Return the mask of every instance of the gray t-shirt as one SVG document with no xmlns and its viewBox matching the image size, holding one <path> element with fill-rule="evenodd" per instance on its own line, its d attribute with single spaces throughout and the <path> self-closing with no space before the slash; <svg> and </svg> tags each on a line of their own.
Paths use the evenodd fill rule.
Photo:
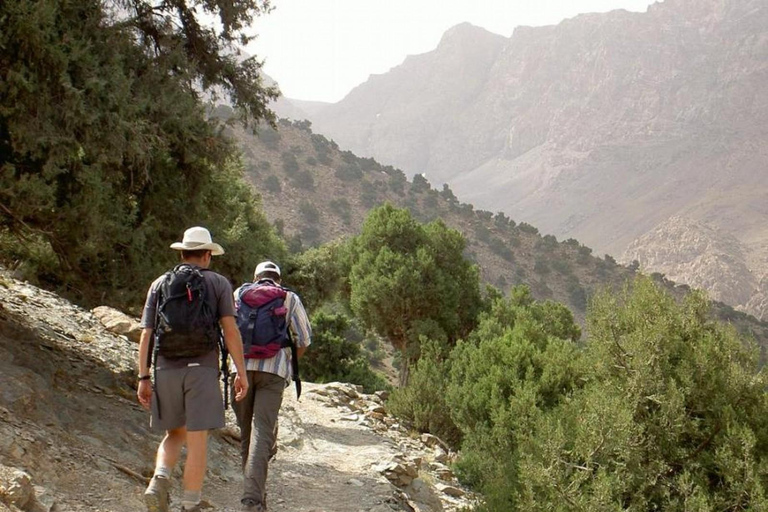
<svg viewBox="0 0 768 512">
<path fill-rule="evenodd" d="M 217 319 L 227 316 L 235 316 L 236 312 L 231 284 L 225 277 L 213 271 L 196 267 L 201 270 L 205 281 L 207 293 L 206 300 Z M 218 367 L 218 351 L 214 350 L 201 357 L 176 359 L 170 360 L 158 355 L 157 369 L 168 368 L 178 368 L 194 364 L 205 366 Z M 141 327 L 154 329 L 158 298 L 158 289 L 165 278 L 165 274 L 156 279 L 151 285 L 148 291 L 141 320 Z"/>
</svg>

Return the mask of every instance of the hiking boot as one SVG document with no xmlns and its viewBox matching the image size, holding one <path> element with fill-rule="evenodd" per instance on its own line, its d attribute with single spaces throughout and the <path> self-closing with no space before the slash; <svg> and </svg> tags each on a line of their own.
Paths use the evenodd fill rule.
<svg viewBox="0 0 768 512">
<path fill-rule="evenodd" d="M 170 480 L 166 478 L 160 478 L 156 476 L 153 476 L 144 494 L 144 499 L 148 512 L 168 512 L 169 508 L 169 494 Z"/>
<path fill-rule="evenodd" d="M 248 499 L 241 501 L 241 507 L 239 510 L 242 512 L 266 512 L 266 508 L 260 504 L 257 504 L 255 501 Z"/>
</svg>

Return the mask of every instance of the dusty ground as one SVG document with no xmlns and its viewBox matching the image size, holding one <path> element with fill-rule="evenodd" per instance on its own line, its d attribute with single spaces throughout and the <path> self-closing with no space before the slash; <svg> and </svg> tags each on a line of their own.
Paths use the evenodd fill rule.
<svg viewBox="0 0 768 512">
<path fill-rule="evenodd" d="M 135 360 L 138 347 L 124 337 L 108 333 L 93 315 L 49 293 L 12 279 L 4 272 L 0 274 L 0 467 L 28 471 L 35 486 L 36 504 L 26 510 L 135 512 L 143 509 L 144 480 L 152 473 L 154 453 L 161 436 L 148 428 L 148 414 L 135 402 Z M 305 383 L 305 392 L 298 403 L 293 388 L 287 389 L 280 419 L 280 451 L 270 467 L 268 486 L 270 512 L 386 512 L 394 510 L 456 510 L 468 501 L 449 498 L 435 488 L 436 477 L 428 472 L 432 452 L 388 418 L 388 425 L 373 420 L 363 412 L 374 397 L 359 396 L 353 403 L 336 388 Z M 229 427 L 213 435 L 209 447 L 209 466 L 203 495 L 211 510 L 237 510 L 242 479 L 232 414 Z M 382 474 L 384 465 L 409 457 L 421 462 L 418 478 L 410 486 L 394 485 Z M 180 471 L 176 468 L 174 493 L 178 510 Z M 0 512 L 16 509 L 4 502 L 0 491 Z"/>
</svg>

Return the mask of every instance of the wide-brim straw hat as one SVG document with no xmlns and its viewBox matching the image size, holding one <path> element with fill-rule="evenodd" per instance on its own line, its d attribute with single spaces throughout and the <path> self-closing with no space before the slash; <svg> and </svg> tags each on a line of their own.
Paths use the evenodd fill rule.
<svg viewBox="0 0 768 512">
<path fill-rule="evenodd" d="M 205 250 L 210 250 L 213 256 L 223 255 L 225 252 L 222 246 L 213 242 L 210 233 L 206 228 L 197 226 L 187 229 L 184 233 L 182 242 L 176 242 L 170 245 L 170 248 L 177 250 L 186 250 L 190 251 Z"/>
</svg>

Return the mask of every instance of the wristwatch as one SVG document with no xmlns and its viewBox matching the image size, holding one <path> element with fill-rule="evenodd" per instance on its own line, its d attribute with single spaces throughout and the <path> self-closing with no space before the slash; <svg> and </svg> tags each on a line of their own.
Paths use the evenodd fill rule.
<svg viewBox="0 0 768 512">
<path fill-rule="evenodd" d="M 145 375 L 143 376 L 139 376 L 138 379 L 139 381 L 150 380 L 151 376 L 149 375 Z"/>
</svg>

